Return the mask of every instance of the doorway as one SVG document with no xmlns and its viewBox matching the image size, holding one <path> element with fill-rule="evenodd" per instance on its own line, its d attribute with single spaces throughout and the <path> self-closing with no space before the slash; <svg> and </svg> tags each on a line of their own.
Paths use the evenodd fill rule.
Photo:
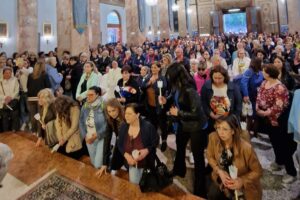
<svg viewBox="0 0 300 200">
<path fill-rule="evenodd" d="M 107 42 L 110 43 L 122 42 L 122 34 L 120 18 L 119 14 L 115 11 L 113 11 L 109 13 L 107 17 Z"/>
</svg>

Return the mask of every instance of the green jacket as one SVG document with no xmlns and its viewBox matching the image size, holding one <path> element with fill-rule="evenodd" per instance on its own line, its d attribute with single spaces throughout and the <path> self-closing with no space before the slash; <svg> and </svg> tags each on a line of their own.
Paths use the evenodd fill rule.
<svg viewBox="0 0 300 200">
<path fill-rule="evenodd" d="M 86 73 L 83 73 L 80 80 L 78 85 L 77 88 L 76 95 L 76 99 L 80 96 L 81 96 L 83 100 L 84 99 L 88 96 L 85 95 L 87 95 L 87 91 L 90 87 L 94 86 L 98 86 L 99 81 L 98 78 L 97 74 L 93 72 L 92 72 L 88 80 L 87 81 L 87 90 L 85 91 L 81 91 L 81 86 L 84 81 L 86 77 Z"/>
</svg>

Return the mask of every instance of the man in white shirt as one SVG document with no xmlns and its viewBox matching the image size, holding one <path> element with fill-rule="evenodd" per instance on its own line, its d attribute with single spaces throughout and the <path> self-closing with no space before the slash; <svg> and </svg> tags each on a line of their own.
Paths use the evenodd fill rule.
<svg viewBox="0 0 300 200">
<path fill-rule="evenodd" d="M 230 78 L 234 78 L 237 77 L 237 76 L 242 74 L 249 68 L 251 60 L 249 57 L 246 57 L 246 53 L 244 49 L 240 49 L 239 48 L 237 57 L 234 61 L 232 67 L 232 77 Z"/>
<path fill-rule="evenodd" d="M 115 96 L 114 94 L 115 88 L 117 85 L 118 79 L 119 81 L 122 77 L 121 70 L 118 66 L 118 62 L 117 61 L 113 61 L 112 63 L 112 67 L 107 74 L 103 75 L 107 77 L 104 78 L 103 85 L 100 87 L 105 87 L 106 89 L 106 94 L 104 95 L 104 99 L 107 100 L 111 98 L 114 98 Z"/>
<path fill-rule="evenodd" d="M 1 122 L 2 127 L 3 131 L 7 131 L 11 130 L 16 131 L 19 129 L 19 125 L 20 121 L 19 116 L 19 84 L 17 78 L 13 77 L 12 74 L 12 68 L 8 67 L 4 67 L 6 68 L 3 68 L 3 80 L 0 80 L 0 107 L 2 115 Z"/>
</svg>

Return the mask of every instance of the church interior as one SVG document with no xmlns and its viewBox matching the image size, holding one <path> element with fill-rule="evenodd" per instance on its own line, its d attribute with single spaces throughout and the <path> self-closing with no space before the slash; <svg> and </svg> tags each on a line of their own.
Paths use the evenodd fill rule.
<svg viewBox="0 0 300 200">
<path fill-rule="evenodd" d="M 300 0 L 0 0 L 0 200 L 85 199 L 157 199 L 194 200 L 198 199 L 241 200 L 300 200 L 300 32 Z"/>
</svg>

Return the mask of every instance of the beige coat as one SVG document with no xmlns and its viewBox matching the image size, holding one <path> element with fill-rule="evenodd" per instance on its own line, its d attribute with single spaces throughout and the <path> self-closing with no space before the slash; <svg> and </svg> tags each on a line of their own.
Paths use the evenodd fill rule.
<svg viewBox="0 0 300 200">
<path fill-rule="evenodd" d="M 260 183 L 260 179 L 262 175 L 262 168 L 251 144 L 242 139 L 241 140 L 241 145 L 239 150 L 234 149 L 234 157 L 233 164 L 237 167 L 238 171 L 238 177 L 242 179 L 243 183 L 243 191 L 245 195 L 246 200 L 262 200 L 262 189 Z M 213 169 L 212 175 L 212 179 L 217 183 L 217 179 L 218 177 L 217 172 L 220 167 L 219 161 L 223 148 L 221 142 L 217 133 L 214 132 L 209 135 L 209 142 L 207 150 L 207 156 L 208 162 Z"/>
<path fill-rule="evenodd" d="M 72 106 L 71 109 L 70 114 L 71 126 L 67 126 L 67 125 L 64 121 L 59 119 L 57 115 L 57 117 L 55 121 L 55 125 L 57 133 L 57 136 L 58 140 L 64 139 L 62 140 L 67 141 L 66 150 L 67 153 L 73 152 L 78 150 L 82 148 L 82 146 L 79 129 L 79 121 L 80 111 L 78 107 L 76 106 Z"/>
</svg>

